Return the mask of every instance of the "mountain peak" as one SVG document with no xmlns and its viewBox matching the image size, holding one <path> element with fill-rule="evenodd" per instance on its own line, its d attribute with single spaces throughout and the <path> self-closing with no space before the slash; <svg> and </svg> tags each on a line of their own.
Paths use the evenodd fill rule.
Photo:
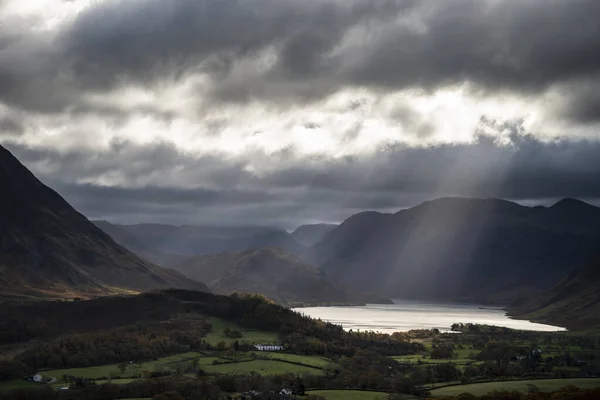
<svg viewBox="0 0 600 400">
<path fill-rule="evenodd" d="M 585 209 L 598 208 L 579 199 L 571 198 L 563 198 L 550 207 L 555 209 L 559 208 L 562 209 L 573 209 L 580 208 Z"/>
</svg>

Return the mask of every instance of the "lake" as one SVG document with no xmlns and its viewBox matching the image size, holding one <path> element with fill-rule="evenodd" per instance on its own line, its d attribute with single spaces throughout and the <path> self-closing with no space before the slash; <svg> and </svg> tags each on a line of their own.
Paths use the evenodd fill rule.
<svg viewBox="0 0 600 400">
<path fill-rule="evenodd" d="M 442 303 L 407 300 L 394 300 L 395 304 L 389 305 L 382 305 L 370 304 L 365 306 L 329 307 L 316 307 L 296 308 L 295 310 L 308 316 L 341 325 L 347 330 L 371 330 L 386 333 L 416 329 L 431 329 L 436 328 L 442 331 L 449 331 L 452 323 L 475 323 L 499 326 L 522 330 L 543 331 L 550 331 L 565 330 L 562 328 L 520 320 L 509 319 L 503 308 L 473 304 Z"/>
</svg>

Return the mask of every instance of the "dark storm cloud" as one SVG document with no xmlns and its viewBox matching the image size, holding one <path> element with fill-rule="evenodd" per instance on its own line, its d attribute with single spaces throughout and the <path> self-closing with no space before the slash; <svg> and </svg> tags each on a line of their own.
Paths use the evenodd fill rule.
<svg viewBox="0 0 600 400">
<path fill-rule="evenodd" d="M 100 153 L 78 152 L 59 153 L 54 150 L 34 149 L 7 143 L 7 147 L 48 184 L 56 188 L 81 211 L 92 218 L 106 218 L 116 221 L 154 221 L 184 223 L 218 223 L 278 224 L 290 227 L 304 221 L 335 221 L 366 209 L 392 211 L 434 198 L 448 195 L 498 197 L 539 202 L 562 197 L 575 197 L 596 201 L 600 198 L 600 142 L 557 141 L 546 143 L 522 132 L 518 124 L 500 126 L 494 121 L 483 121 L 488 125 L 512 130 L 509 145 L 498 145 L 491 137 L 481 134 L 476 143 L 417 148 L 393 144 L 372 156 L 358 156 L 336 159 L 325 157 L 300 158 L 290 149 L 278 154 L 253 153 L 234 160 L 212 157 L 196 157 L 182 153 L 166 143 L 140 146 L 127 142 L 116 142 L 111 149 Z M 115 185 L 90 183 L 115 174 L 122 177 L 123 182 Z M 247 166 L 261 160 L 271 168 L 259 173 L 248 172 Z"/>
<path fill-rule="evenodd" d="M 423 1 L 400 23 L 383 26 L 377 38 L 353 57 L 357 61 L 349 67 L 351 78 L 364 84 L 426 87 L 433 87 L 465 81 L 475 82 L 487 87 L 519 90 L 544 88 L 553 83 L 591 74 L 600 70 L 600 27 L 598 23 L 600 4 L 593 0 L 560 1 L 556 0 L 546 1 L 533 0 L 513 1 L 454 0 L 450 1 Z M 341 62 L 349 60 L 342 56 Z"/>
<path fill-rule="evenodd" d="M 306 2 L 283 0 L 220 1 L 216 0 L 131 0 L 102 2 L 87 9 L 50 39 L 37 33 L 1 35 L 6 38 L 0 47 L 0 98 L 7 103 L 44 111 L 62 111 L 68 106 L 76 106 L 82 95 L 90 91 L 105 92 L 125 83 L 148 84 L 175 82 L 200 71 L 210 77 L 210 90 L 198 90 L 198 96 L 212 95 L 214 101 L 242 102 L 257 98 L 264 100 L 287 98 L 303 101 L 313 100 L 350 86 L 371 86 L 385 92 L 408 88 L 434 89 L 441 86 L 467 82 L 489 91 L 539 92 L 555 84 L 589 77 L 600 72 L 600 3 L 596 0 L 525 0 L 521 1 L 469 0 L 438 1 L 434 0 L 321 0 Z M 274 52 L 275 63 L 259 72 L 254 64 L 247 68 L 251 78 L 237 77 L 231 68 L 242 60 L 253 60 L 266 50 Z M 572 99 L 589 108 L 585 97 Z"/>
</svg>

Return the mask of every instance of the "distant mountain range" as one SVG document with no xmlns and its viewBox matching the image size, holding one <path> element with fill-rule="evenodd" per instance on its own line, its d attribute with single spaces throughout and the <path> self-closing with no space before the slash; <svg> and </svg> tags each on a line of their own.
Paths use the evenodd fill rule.
<svg viewBox="0 0 600 400">
<path fill-rule="evenodd" d="M 250 227 L 246 226 L 230 227 L 200 226 L 189 225 L 179 226 L 149 223 L 145 224 L 127 225 L 111 224 L 105 221 L 93 221 L 96 225 L 112 236 L 115 240 L 137 253 L 150 259 L 167 255 L 181 255 L 185 256 L 198 255 L 230 251 L 240 251 L 251 249 L 270 247 L 281 247 L 287 252 L 293 254 L 303 254 L 307 249 L 285 230 L 274 227 Z"/>
<path fill-rule="evenodd" d="M 322 271 L 305 263 L 296 256 L 285 253 L 282 249 L 267 248 L 248 250 L 241 252 L 228 252 L 192 257 L 171 266 L 189 277 L 203 281 L 222 292 L 239 292 L 260 293 L 279 303 L 392 303 L 386 297 L 366 293 L 346 287 L 328 278 Z"/>
<path fill-rule="evenodd" d="M 509 308 L 509 314 L 514 317 L 524 319 L 566 327 L 570 329 L 579 329 L 600 328 L 600 251 L 593 256 L 580 268 L 574 271 L 552 288 L 543 294 L 515 304 Z"/>
<path fill-rule="evenodd" d="M 159 267 L 142 259 L 120 245 L 75 210 L 57 193 L 43 184 L 6 149 L 0 146 L 0 271 L 0 297 L 20 299 L 31 298 L 91 296 L 174 287 L 192 289 L 209 290 L 204 284 L 186 277 L 175 271 Z"/>
<path fill-rule="evenodd" d="M 314 245 L 325 238 L 325 236 L 338 227 L 338 225 L 332 224 L 310 224 L 308 225 L 303 225 L 299 227 L 291 234 L 298 242 L 307 247 L 310 247 Z"/>
<path fill-rule="evenodd" d="M 574 265 L 580 264 L 600 244 L 600 208 L 572 199 L 565 199 L 550 207 L 528 207 L 498 199 L 442 198 L 391 214 L 364 212 L 350 217 L 307 252 L 304 257 L 337 281 L 359 289 L 392 297 L 431 298 L 476 301 L 507 304 L 550 287 L 572 271 Z"/>
</svg>

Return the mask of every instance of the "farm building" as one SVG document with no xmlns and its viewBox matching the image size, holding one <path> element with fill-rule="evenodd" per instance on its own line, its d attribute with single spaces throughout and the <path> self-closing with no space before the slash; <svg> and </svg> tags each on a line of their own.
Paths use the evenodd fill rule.
<svg viewBox="0 0 600 400">
<path fill-rule="evenodd" d="M 281 345 L 269 344 L 258 344 L 254 346 L 257 350 L 262 351 L 281 351 L 285 348 Z"/>
</svg>

